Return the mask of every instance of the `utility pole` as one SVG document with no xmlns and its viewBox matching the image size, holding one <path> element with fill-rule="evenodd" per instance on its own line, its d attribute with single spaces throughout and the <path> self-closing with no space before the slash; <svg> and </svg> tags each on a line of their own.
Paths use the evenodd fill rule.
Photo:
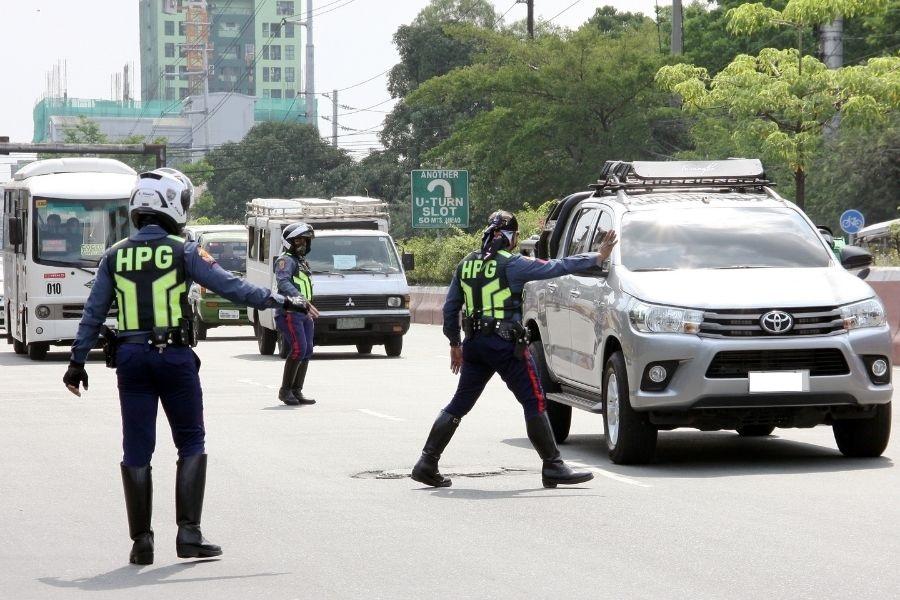
<svg viewBox="0 0 900 600">
<path fill-rule="evenodd" d="M 671 55 L 681 55 L 683 52 L 683 11 L 682 0 L 673 0 L 672 5 L 672 21 L 671 44 Z"/>
<path fill-rule="evenodd" d="M 338 90 L 334 88 L 332 98 L 333 107 L 332 116 L 332 144 L 336 149 L 338 145 Z"/>
<path fill-rule="evenodd" d="M 534 0 L 527 0 L 527 24 L 528 38 L 534 40 Z"/>
<path fill-rule="evenodd" d="M 318 129 L 318 118 L 315 98 L 314 63 L 313 24 L 313 0 L 307 0 L 306 27 L 307 38 L 306 49 L 305 103 L 306 107 L 307 122 Z"/>
<path fill-rule="evenodd" d="M 824 64 L 830 69 L 840 69 L 843 65 L 843 18 L 840 16 L 831 22 L 820 26 L 819 31 L 820 50 L 822 55 Z M 825 134 L 826 138 L 833 139 L 838 132 L 841 116 L 838 112 L 825 126 Z"/>
</svg>

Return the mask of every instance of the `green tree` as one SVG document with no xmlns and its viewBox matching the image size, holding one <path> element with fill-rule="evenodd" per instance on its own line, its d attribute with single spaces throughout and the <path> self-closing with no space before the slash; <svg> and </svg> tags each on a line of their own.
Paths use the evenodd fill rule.
<svg viewBox="0 0 900 600">
<path fill-rule="evenodd" d="M 686 112 L 714 111 L 727 113 L 732 143 L 744 154 L 758 154 L 788 166 L 793 174 L 795 199 L 799 206 L 804 207 L 806 180 L 810 167 L 823 140 L 823 127 L 838 114 L 842 114 L 842 126 L 871 128 L 885 121 L 888 113 L 900 104 L 900 59 L 893 57 L 873 58 L 864 65 L 831 70 L 818 60 L 795 49 L 780 50 L 768 48 L 761 51 L 757 56 L 739 55 L 723 70 L 711 78 L 707 69 L 686 64 L 663 67 L 655 77 L 661 87 L 680 96 Z M 884 0 L 875 0 L 863 7 L 859 0 L 789 0 L 782 12 L 759 3 L 742 5 L 729 11 L 729 27 L 731 31 L 750 35 L 765 27 L 776 25 L 788 25 L 797 31 L 798 45 L 802 46 L 804 27 L 833 20 L 839 13 L 850 17 Z"/>
<path fill-rule="evenodd" d="M 208 184 L 212 199 L 206 216 L 225 222 L 242 222 L 247 202 L 257 197 L 291 198 L 296 197 L 329 197 L 340 191 L 337 182 L 328 175 L 333 171 L 353 164 L 345 152 L 326 143 L 314 127 L 303 124 L 268 122 L 255 125 L 240 143 L 229 143 L 209 153 L 206 159 L 210 166 Z"/>
</svg>

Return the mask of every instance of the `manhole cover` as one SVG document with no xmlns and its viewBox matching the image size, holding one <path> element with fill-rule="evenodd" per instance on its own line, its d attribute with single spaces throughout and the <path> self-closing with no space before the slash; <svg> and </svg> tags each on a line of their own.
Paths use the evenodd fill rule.
<svg viewBox="0 0 900 600">
<path fill-rule="evenodd" d="M 463 477 L 476 478 L 507 475 L 506 474 L 527 472 L 528 469 L 500 467 L 487 467 L 477 466 L 475 467 L 455 467 L 441 470 L 442 475 L 449 477 Z M 401 479 L 410 477 L 412 469 L 406 468 L 404 469 L 382 470 L 365 471 L 353 475 L 352 478 L 371 479 Z"/>
</svg>

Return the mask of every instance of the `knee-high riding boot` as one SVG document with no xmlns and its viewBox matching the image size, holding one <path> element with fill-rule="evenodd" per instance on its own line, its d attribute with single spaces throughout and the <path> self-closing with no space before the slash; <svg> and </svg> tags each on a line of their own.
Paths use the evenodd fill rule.
<svg viewBox="0 0 900 600">
<path fill-rule="evenodd" d="M 302 392 L 309 364 L 309 360 L 307 359 L 299 364 L 294 377 L 291 390 L 294 396 L 300 404 L 314 404 L 317 402 L 314 399 L 304 396 Z"/>
<path fill-rule="evenodd" d="M 154 535 L 151 527 L 152 505 L 152 485 L 151 466 L 129 467 L 120 463 L 129 527 L 129 531 L 133 544 L 129 559 L 131 564 L 146 565 L 152 564 L 154 560 Z"/>
<path fill-rule="evenodd" d="M 432 487 L 451 487 L 451 479 L 443 477 L 438 470 L 438 462 L 440 457 L 456 430 L 460 422 L 460 418 L 443 411 L 441 411 L 435 421 L 423 449 L 422 454 L 412 470 L 411 478 L 416 481 Z"/>
<path fill-rule="evenodd" d="M 593 479 L 593 473 L 586 471 L 575 472 L 561 459 L 561 455 L 555 440 L 547 414 L 545 412 L 525 422 L 528 436 L 535 449 L 543 460 L 542 473 L 542 483 L 545 488 L 554 488 L 559 484 L 568 485 L 582 483 Z"/>
<path fill-rule="evenodd" d="M 285 361 L 282 381 L 280 389 L 278 394 L 279 400 L 288 405 L 296 406 L 300 403 L 293 393 L 291 389 L 298 370 L 300 366 L 300 361 L 289 357 Z"/>
<path fill-rule="evenodd" d="M 203 536 L 200 527 L 206 477 L 207 454 L 198 454 L 178 460 L 176 476 L 176 515 L 178 530 L 176 541 L 177 557 L 184 558 L 213 557 L 223 554 L 220 546 L 209 543 Z"/>
</svg>

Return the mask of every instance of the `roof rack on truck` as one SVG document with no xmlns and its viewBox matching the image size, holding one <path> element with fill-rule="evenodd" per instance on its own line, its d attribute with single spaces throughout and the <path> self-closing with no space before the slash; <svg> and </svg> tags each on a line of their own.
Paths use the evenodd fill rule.
<svg viewBox="0 0 900 600">
<path fill-rule="evenodd" d="M 729 159 L 710 161 L 635 161 L 631 162 L 619 161 L 607 161 L 601 170 L 598 182 L 589 186 L 599 195 L 606 191 L 631 190 L 644 191 L 660 188 L 719 187 L 738 189 L 759 188 L 775 185 L 767 179 L 761 161 L 757 159 Z"/>
<path fill-rule="evenodd" d="M 355 197 L 336 197 L 330 200 L 315 198 L 274 199 L 258 198 L 247 203 L 247 217 L 249 225 L 259 225 L 261 221 L 308 221 L 318 229 L 368 229 L 388 231 L 390 220 L 387 204 L 379 199 Z"/>
</svg>

